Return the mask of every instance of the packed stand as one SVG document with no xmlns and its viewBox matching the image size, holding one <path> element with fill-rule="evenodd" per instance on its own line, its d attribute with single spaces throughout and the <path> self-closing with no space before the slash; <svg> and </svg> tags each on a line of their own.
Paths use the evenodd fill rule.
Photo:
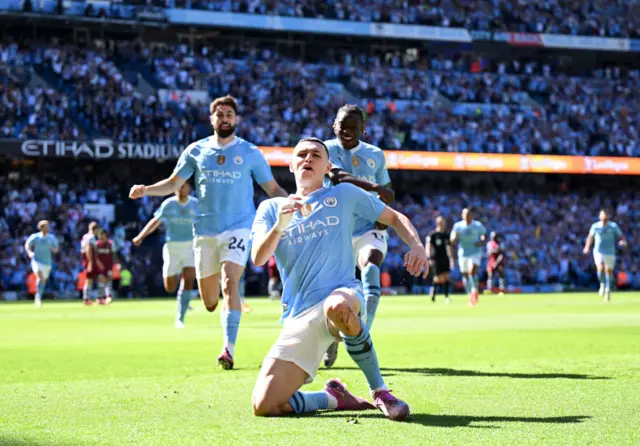
<svg viewBox="0 0 640 446">
<path fill-rule="evenodd" d="M 339 20 L 465 28 L 469 30 L 523 32 L 618 37 L 640 37 L 640 11 L 637 2 L 633 0 L 592 0 L 581 2 L 564 2 L 560 0 L 478 0 L 470 2 L 457 2 L 449 0 L 366 0 L 355 2 L 351 0 L 333 0 L 325 2 L 290 0 L 277 0 L 265 2 L 257 0 L 230 0 L 224 1 L 202 0 L 175 0 L 176 7 L 202 9 L 214 11 Z"/>
<path fill-rule="evenodd" d="M 464 192 L 453 194 L 439 191 L 416 197 L 420 188 L 413 194 L 394 204 L 395 208 L 409 216 L 423 237 L 435 228 L 435 218 L 440 215 L 446 218 L 448 230 L 457 222 L 464 207 L 473 207 L 473 218 L 482 222 L 488 232 L 495 231 L 501 234 L 503 248 L 506 254 L 506 280 L 510 286 L 517 288 L 527 285 L 539 285 L 561 283 L 571 288 L 593 287 L 597 282 L 592 256 L 582 253 L 591 224 L 597 220 L 600 209 L 604 208 L 612 210 L 611 220 L 617 222 L 628 240 L 637 240 L 640 235 L 640 194 L 634 193 L 613 194 L 606 192 L 587 194 L 569 190 L 550 192 L 521 191 L 518 186 L 510 190 L 472 187 L 464 187 Z M 640 248 L 632 242 L 627 249 L 618 252 L 616 272 L 625 271 L 630 288 L 640 289 L 640 268 L 636 260 L 640 254 Z M 389 251 L 382 269 L 392 272 L 400 271 L 403 261 L 404 250 L 402 241 L 391 230 L 389 241 Z M 452 274 L 453 281 L 462 280 L 457 265 Z M 479 272 L 482 281 L 486 279 L 484 261 Z M 457 258 L 456 249 L 453 256 Z M 408 277 L 400 276 L 409 281 Z"/>
</svg>

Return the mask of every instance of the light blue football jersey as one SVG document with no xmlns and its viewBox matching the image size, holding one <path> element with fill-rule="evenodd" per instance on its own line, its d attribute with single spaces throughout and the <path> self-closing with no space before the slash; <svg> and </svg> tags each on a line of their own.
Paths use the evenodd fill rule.
<svg viewBox="0 0 640 446">
<path fill-rule="evenodd" d="M 457 234 L 458 252 L 458 256 L 466 257 L 479 256 L 483 255 L 484 247 L 482 246 L 477 246 L 476 244 L 480 239 L 482 235 L 486 234 L 486 229 L 481 222 L 474 220 L 469 224 L 468 224 L 463 220 L 454 224 L 451 232 Z"/>
<path fill-rule="evenodd" d="M 33 234 L 28 238 L 26 243 L 34 253 L 33 260 L 44 265 L 52 265 L 52 250 L 57 249 L 59 245 L 57 239 L 53 234 L 49 233 L 46 236 L 39 232 Z"/>
<path fill-rule="evenodd" d="M 273 179 L 270 167 L 262 154 L 256 146 L 238 137 L 225 146 L 219 146 L 212 136 L 196 142 L 187 147 L 180 157 L 174 171 L 178 176 L 189 179 L 194 174 L 198 201 L 194 225 L 194 236 L 214 236 L 228 230 L 250 229 L 255 215 L 253 178 L 260 185 Z"/>
<path fill-rule="evenodd" d="M 384 203 L 376 197 L 351 184 L 343 183 L 334 187 L 321 189 L 309 195 L 305 203 L 311 205 L 312 211 L 304 217 L 300 211 L 296 212 L 291 223 L 284 232 L 275 252 L 275 256 L 283 285 L 282 301 L 283 307 L 282 319 L 296 316 L 327 298 L 332 291 L 341 287 L 357 288 L 361 294 L 361 282 L 355 279 L 355 263 L 351 241 L 356 220 L 361 219 L 374 223 L 385 208 Z M 285 197 L 265 200 L 259 207 L 252 231 L 252 240 L 265 234 L 276 224 L 279 207 L 286 201 Z"/>
<path fill-rule="evenodd" d="M 165 200 L 154 214 L 155 217 L 161 219 L 165 227 L 165 242 L 184 242 L 193 240 L 193 223 L 196 212 L 198 200 L 191 195 L 183 205 L 175 195 Z"/>
<path fill-rule="evenodd" d="M 623 237 L 623 234 L 617 223 L 609 221 L 605 226 L 599 221 L 591 226 L 589 234 L 595 238 L 594 252 L 605 255 L 616 255 L 616 250 L 617 242 L 619 238 Z"/>
<path fill-rule="evenodd" d="M 369 182 L 383 186 L 391 182 L 387 168 L 384 153 L 380 148 L 362 141 L 354 148 L 350 150 L 344 149 L 337 138 L 325 142 L 329 151 L 330 162 L 335 166 L 359 178 Z M 372 223 L 367 221 L 362 220 L 355 223 L 354 236 L 359 236 L 371 230 L 375 229 L 375 222 Z M 325 186 L 331 186 L 331 182 L 326 177 L 325 182 Z"/>
</svg>

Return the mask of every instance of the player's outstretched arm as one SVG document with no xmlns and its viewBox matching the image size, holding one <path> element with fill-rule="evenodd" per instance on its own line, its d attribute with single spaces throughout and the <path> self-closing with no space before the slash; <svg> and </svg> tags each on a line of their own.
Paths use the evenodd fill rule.
<svg viewBox="0 0 640 446">
<path fill-rule="evenodd" d="M 395 194 L 391 187 L 391 183 L 383 186 L 358 178 L 347 172 L 337 167 L 333 167 L 327 176 L 334 185 L 341 183 L 350 183 L 364 190 L 377 193 L 382 201 L 388 204 L 395 200 Z"/>
<path fill-rule="evenodd" d="M 267 263 L 274 254 L 284 231 L 288 226 L 292 219 L 295 212 L 301 208 L 302 204 L 299 197 L 291 197 L 282 205 L 278 211 L 277 220 L 273 226 L 269 229 L 260 233 L 255 233 L 252 245 L 251 256 L 253 263 L 257 266 L 261 266 Z"/>
<path fill-rule="evenodd" d="M 182 177 L 174 173 L 168 178 L 160 181 L 152 185 L 147 186 L 143 185 L 136 185 L 132 186 L 129 196 L 132 199 L 138 199 L 147 196 L 164 196 L 169 195 L 178 191 L 182 185 L 186 182 L 187 178 Z"/>
<path fill-rule="evenodd" d="M 287 197 L 289 194 L 278 184 L 276 180 L 271 180 L 264 183 L 260 184 L 261 188 L 272 198 L 281 197 Z"/>
<path fill-rule="evenodd" d="M 157 217 L 153 217 L 145 226 L 142 230 L 137 236 L 132 239 L 133 244 L 137 247 L 139 247 L 143 240 L 148 236 L 154 232 L 161 224 L 161 220 Z"/>
<path fill-rule="evenodd" d="M 33 258 L 34 254 L 30 247 L 31 240 L 27 240 L 24 246 L 25 250 L 25 251 L 30 259 Z"/>
<path fill-rule="evenodd" d="M 426 255 L 425 247 L 423 246 L 417 231 L 411 222 L 408 217 L 386 206 L 382 213 L 378 218 L 378 222 L 392 227 L 410 248 L 410 251 L 405 255 L 404 262 L 406 268 L 411 275 L 416 276 L 422 275 L 426 278 L 428 274 L 428 259 Z"/>
</svg>

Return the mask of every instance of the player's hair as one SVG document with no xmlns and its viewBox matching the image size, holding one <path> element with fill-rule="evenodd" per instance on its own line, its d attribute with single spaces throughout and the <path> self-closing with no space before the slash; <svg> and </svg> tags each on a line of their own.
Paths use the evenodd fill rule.
<svg viewBox="0 0 640 446">
<path fill-rule="evenodd" d="M 93 220 L 90 224 L 89 222 L 89 227 L 88 225 L 90 231 L 91 231 L 95 230 L 96 227 L 98 227 L 98 223 L 94 221 Z"/>
<path fill-rule="evenodd" d="M 42 220 L 37 223 L 37 228 L 40 230 L 42 230 L 42 227 L 45 225 L 49 224 L 49 221 L 47 220 Z"/>
<path fill-rule="evenodd" d="M 360 117 L 363 123 L 364 124 L 366 120 L 365 116 L 365 112 L 361 108 L 356 105 L 352 104 L 344 104 L 338 111 L 338 115 L 342 113 L 346 116 L 351 115 L 356 115 Z"/>
<path fill-rule="evenodd" d="M 445 218 L 441 215 L 436 218 L 436 224 L 437 226 L 440 222 L 445 223 L 446 219 L 445 221 Z"/>
<path fill-rule="evenodd" d="M 599 212 L 601 213 L 604 212 L 608 217 L 609 215 L 609 211 L 605 208 L 601 208 Z"/>
<path fill-rule="evenodd" d="M 238 114 L 238 104 L 236 99 L 230 95 L 227 95 L 222 97 L 217 98 L 211 102 L 209 109 L 211 115 L 213 115 L 218 107 L 223 106 L 227 106 L 231 107 L 236 115 Z"/>
<path fill-rule="evenodd" d="M 329 153 L 328 148 L 324 142 L 320 139 L 316 137 L 306 137 L 301 139 L 300 139 L 296 145 L 296 146 L 301 143 L 304 142 L 311 142 L 316 143 L 322 146 L 325 150 L 328 157 L 329 157 Z"/>
</svg>

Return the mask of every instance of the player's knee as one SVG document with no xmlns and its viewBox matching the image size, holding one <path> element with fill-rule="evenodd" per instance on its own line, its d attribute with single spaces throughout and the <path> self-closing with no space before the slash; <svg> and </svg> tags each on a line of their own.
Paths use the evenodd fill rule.
<svg viewBox="0 0 640 446">
<path fill-rule="evenodd" d="M 207 311 L 212 313 L 213 312 L 216 310 L 218 303 L 218 302 L 213 303 L 215 304 L 206 304 L 205 302 L 205 307 Z"/>
<path fill-rule="evenodd" d="M 261 417 L 272 416 L 277 413 L 277 407 L 270 402 L 262 395 L 258 396 L 254 395 L 252 399 L 252 407 L 254 416 Z"/>
<path fill-rule="evenodd" d="M 327 318 L 333 322 L 343 334 L 350 336 L 354 336 L 358 334 L 361 327 L 359 321 L 357 308 L 352 308 L 348 299 L 342 296 L 331 296 L 325 306 Z"/>
</svg>

